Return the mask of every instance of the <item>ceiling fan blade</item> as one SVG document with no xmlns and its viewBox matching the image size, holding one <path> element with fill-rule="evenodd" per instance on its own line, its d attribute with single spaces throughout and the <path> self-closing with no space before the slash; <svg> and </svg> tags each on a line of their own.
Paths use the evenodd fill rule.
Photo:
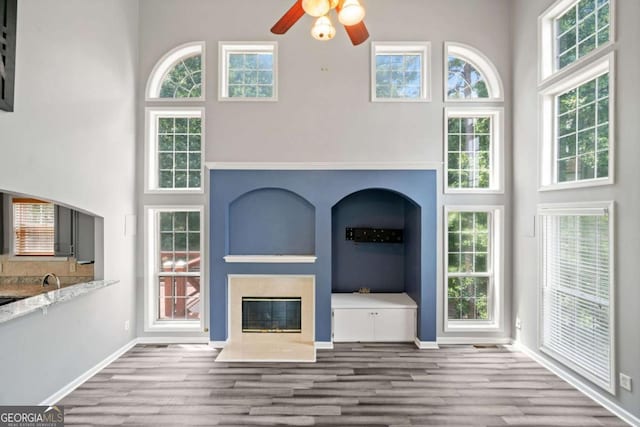
<svg viewBox="0 0 640 427">
<path fill-rule="evenodd" d="M 297 0 L 296 2 L 280 19 L 271 29 L 271 32 L 275 34 L 285 34 L 305 13 L 302 7 L 302 0 Z"/>
<path fill-rule="evenodd" d="M 346 31 L 354 46 L 361 44 L 369 38 L 369 33 L 365 24 L 363 20 L 361 22 L 355 25 L 349 26 L 345 26 Z"/>
</svg>

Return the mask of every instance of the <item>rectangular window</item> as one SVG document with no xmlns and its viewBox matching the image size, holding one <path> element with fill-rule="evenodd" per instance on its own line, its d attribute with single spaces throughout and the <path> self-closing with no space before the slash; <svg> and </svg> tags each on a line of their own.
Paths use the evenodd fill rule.
<svg viewBox="0 0 640 427">
<path fill-rule="evenodd" d="M 539 80 L 543 82 L 555 74 L 570 68 L 584 58 L 598 51 L 604 46 L 609 45 L 614 39 L 614 12 L 615 0 L 558 0 L 545 11 L 539 18 L 539 32 L 540 38 L 539 63 L 540 69 Z"/>
<path fill-rule="evenodd" d="M 430 101 L 430 90 L 428 76 L 428 68 L 430 43 L 409 44 L 401 43 L 372 43 L 372 101 Z"/>
<path fill-rule="evenodd" d="M 471 327 L 495 328 L 499 326 L 499 317 L 500 273 L 500 251 L 501 207 L 449 207 L 445 209 L 447 222 L 446 249 L 446 303 L 447 325 L 450 330 Z"/>
<path fill-rule="evenodd" d="M 577 73 L 572 74 L 543 90 L 541 94 L 542 115 L 541 152 L 541 189 L 570 188 L 613 183 L 613 150 L 614 146 L 613 131 L 614 82 L 613 77 L 613 54 L 609 54 Z"/>
<path fill-rule="evenodd" d="M 14 254 L 20 256 L 54 256 L 55 214 L 55 209 L 54 204 L 34 199 L 18 198 L 14 198 L 12 202 L 13 210 L 14 250 Z"/>
<path fill-rule="evenodd" d="M 167 330 L 173 327 L 183 330 L 190 326 L 197 329 L 200 325 L 202 309 L 201 278 L 203 235 L 201 228 L 202 208 L 184 207 L 166 208 L 147 208 L 148 233 L 147 240 L 148 249 L 147 257 L 148 279 L 147 290 L 148 308 L 146 328 L 150 330 L 157 329 Z"/>
<path fill-rule="evenodd" d="M 613 346 L 613 298 L 612 251 L 613 243 L 612 204 L 606 203 L 583 207 L 543 207 L 539 209 L 541 224 L 541 267 L 543 311 L 541 329 L 542 333 L 541 350 L 607 390 L 614 391 Z"/>
<path fill-rule="evenodd" d="M 273 101 L 277 100 L 277 45 L 273 43 L 257 43 L 245 44 L 220 42 L 220 85 L 219 99 L 224 100 L 254 100 Z"/>
<path fill-rule="evenodd" d="M 147 189 L 151 192 L 202 192 L 203 142 L 203 110 L 199 109 L 147 109 L 148 140 L 147 147 L 148 152 L 147 157 Z"/>
<path fill-rule="evenodd" d="M 447 177 L 446 192 L 467 192 L 502 191 L 501 130 L 502 109 L 463 110 L 450 108 L 446 110 L 446 136 L 445 159 Z"/>
<path fill-rule="evenodd" d="M 604 178 L 608 177 L 609 155 L 609 75 L 606 73 L 561 94 L 556 97 L 557 142 L 557 174 L 558 182 L 565 182 L 599 178 Z"/>
</svg>

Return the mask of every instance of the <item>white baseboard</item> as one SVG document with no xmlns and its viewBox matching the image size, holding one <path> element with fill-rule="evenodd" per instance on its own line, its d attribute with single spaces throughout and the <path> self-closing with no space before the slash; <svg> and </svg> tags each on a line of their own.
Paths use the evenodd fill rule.
<svg viewBox="0 0 640 427">
<path fill-rule="evenodd" d="M 333 349 L 334 347 L 333 342 L 331 341 L 316 341 L 315 344 L 315 348 L 318 349 Z"/>
<path fill-rule="evenodd" d="M 437 337 L 437 343 L 441 345 L 470 345 L 475 345 L 473 344 L 482 345 L 504 345 L 511 344 L 512 341 L 511 338 L 502 338 L 480 337 Z"/>
<path fill-rule="evenodd" d="M 552 372 L 590 398 L 626 422 L 633 426 L 640 426 L 640 419 L 603 395 L 603 394 L 587 383 L 570 374 L 553 362 L 534 351 L 518 341 L 513 341 L 512 344 L 514 349 L 522 352 Z"/>
<path fill-rule="evenodd" d="M 132 348 L 138 343 L 137 339 L 133 339 L 87 371 L 45 399 L 39 404 L 42 406 L 50 406 L 55 404 L 77 388 L 99 372 L 108 365 L 120 357 Z"/>
<path fill-rule="evenodd" d="M 437 342 L 433 341 L 420 341 L 417 337 L 414 342 L 418 349 L 438 349 L 439 347 Z"/>
<path fill-rule="evenodd" d="M 137 344 L 205 344 L 209 343 L 209 338 L 205 336 L 206 337 L 157 337 L 150 336 L 146 337 L 137 337 Z"/>
</svg>

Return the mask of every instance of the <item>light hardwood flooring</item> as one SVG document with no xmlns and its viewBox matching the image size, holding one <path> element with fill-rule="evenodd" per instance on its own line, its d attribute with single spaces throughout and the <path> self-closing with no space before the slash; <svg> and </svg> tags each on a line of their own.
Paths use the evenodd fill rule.
<svg viewBox="0 0 640 427">
<path fill-rule="evenodd" d="M 420 425 L 473 426 L 622 426 L 626 424 L 525 355 L 502 347 L 478 348 L 471 346 L 452 346 L 434 350 L 418 350 L 411 344 L 355 344 L 336 344 L 335 350 L 318 350 L 317 363 L 229 363 L 215 362 L 218 352 L 204 345 L 137 346 L 107 367 L 60 402 L 65 408 L 65 422 L 69 425 L 141 425 L 272 426 L 276 425 L 315 426 L 416 426 Z"/>
</svg>

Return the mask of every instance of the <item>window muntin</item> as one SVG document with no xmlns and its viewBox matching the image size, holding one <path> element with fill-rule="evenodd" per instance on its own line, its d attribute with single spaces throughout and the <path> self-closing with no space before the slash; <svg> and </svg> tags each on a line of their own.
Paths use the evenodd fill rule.
<svg viewBox="0 0 640 427">
<path fill-rule="evenodd" d="M 201 255 L 200 244 L 201 240 L 200 221 L 200 212 L 192 211 L 177 211 L 173 212 L 159 212 L 159 239 L 160 243 L 158 280 L 159 284 L 158 320 L 188 320 L 199 319 L 201 309 L 200 294 L 200 273 Z"/>
<path fill-rule="evenodd" d="M 482 188 L 486 189 L 490 187 L 491 163 L 491 116 L 483 117 L 448 117 L 447 171 L 448 187 L 457 189 L 464 188 Z"/>
<path fill-rule="evenodd" d="M 612 263 L 612 205 L 607 203 L 599 206 L 556 208 L 540 208 L 541 227 L 542 315 L 541 349 L 572 369 L 609 391 L 614 390 L 613 347 L 613 278 L 611 269 Z"/>
<path fill-rule="evenodd" d="M 200 55 L 196 55 L 182 59 L 169 70 L 162 82 L 159 95 L 160 98 L 200 98 L 202 95 L 202 76 L 201 61 L 202 59 Z"/>
<path fill-rule="evenodd" d="M 160 109 L 148 108 L 147 113 L 147 136 L 149 140 L 147 144 L 147 192 L 202 192 L 202 186 L 204 147 L 204 122 L 202 109 Z"/>
<path fill-rule="evenodd" d="M 273 101 L 277 99 L 277 45 L 273 43 L 253 43 L 249 44 L 220 42 L 220 76 L 219 99 L 224 100 L 242 100 Z"/>
<path fill-rule="evenodd" d="M 457 210 L 447 210 L 447 225 L 447 312 L 448 320 L 458 320 L 491 321 L 493 317 L 491 300 L 493 280 L 492 255 L 492 221 L 493 213 L 489 211 Z"/>
<path fill-rule="evenodd" d="M 460 58 L 453 56 L 448 56 L 448 70 L 447 83 L 448 81 L 447 97 L 450 99 L 489 98 L 489 92 L 483 75 L 470 63 Z"/>
<path fill-rule="evenodd" d="M 18 256 L 54 256 L 55 232 L 55 208 L 54 204 L 34 199 L 14 198 L 12 202 L 13 218 L 14 244 L 14 254 Z"/>
<path fill-rule="evenodd" d="M 444 99 L 449 102 L 496 101 L 503 101 L 503 86 L 498 72 L 495 66 L 483 53 L 471 46 L 455 42 L 445 42 L 445 73 L 446 83 L 444 89 Z"/>
<path fill-rule="evenodd" d="M 430 99 L 430 92 L 428 74 L 428 67 L 430 44 L 426 43 L 409 44 L 399 43 L 372 43 L 372 101 L 426 101 Z"/>
<path fill-rule="evenodd" d="M 147 233 L 146 267 L 147 277 L 145 312 L 145 330 L 173 330 L 177 331 L 199 330 L 202 319 L 203 296 L 201 287 L 203 254 L 203 211 L 202 207 L 184 206 L 173 206 L 169 207 L 146 207 Z"/>
<path fill-rule="evenodd" d="M 569 65 L 610 41 L 610 0 L 581 0 L 572 5 L 568 10 L 554 20 L 555 34 L 555 67 L 559 70 Z"/>
<path fill-rule="evenodd" d="M 159 188 L 177 189 L 192 188 L 199 189 L 201 185 L 202 130 L 201 117 L 159 117 L 158 119 L 158 160 Z"/>
<path fill-rule="evenodd" d="M 182 100 L 193 101 L 200 101 L 204 100 L 205 55 L 203 42 L 193 42 L 176 47 L 161 58 L 155 66 L 149 78 L 147 85 L 147 100 L 178 101 Z"/>
<path fill-rule="evenodd" d="M 598 77 L 556 96 L 557 150 L 557 180 L 559 183 L 608 177 L 609 155 L 609 75 L 606 73 Z"/>
</svg>

